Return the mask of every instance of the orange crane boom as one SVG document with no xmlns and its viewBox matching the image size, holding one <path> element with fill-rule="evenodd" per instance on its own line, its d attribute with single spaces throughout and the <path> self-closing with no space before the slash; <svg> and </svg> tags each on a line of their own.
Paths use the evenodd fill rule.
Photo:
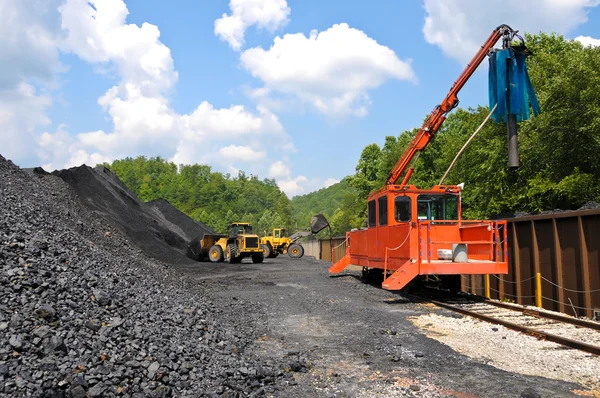
<svg viewBox="0 0 600 398">
<path fill-rule="evenodd" d="M 407 168 L 417 153 L 423 150 L 432 140 L 446 118 L 446 115 L 458 105 L 459 101 L 457 95 L 485 58 L 490 51 L 500 38 L 503 38 L 504 43 L 504 47 L 507 47 L 514 37 L 517 32 L 507 25 L 504 24 L 497 27 L 490 35 L 486 41 L 465 68 L 459 77 L 455 82 L 449 92 L 440 105 L 436 106 L 430 115 L 425 121 L 403 154 L 390 172 L 386 181 L 386 185 L 394 185 L 403 174 L 407 171 L 401 184 L 406 186 L 413 172 L 413 168 Z"/>
<path fill-rule="evenodd" d="M 367 205 L 367 218 L 365 228 L 355 229 L 346 233 L 346 255 L 337 261 L 333 259 L 329 272 L 335 274 L 340 272 L 350 265 L 363 266 L 363 275 L 383 275 L 382 288 L 390 290 L 403 289 L 422 276 L 437 275 L 433 280 L 459 291 L 463 274 L 479 275 L 508 273 L 508 233 L 505 220 L 494 221 L 484 220 L 463 220 L 461 208 L 461 185 L 437 185 L 429 189 L 420 189 L 408 184 L 416 157 L 432 140 L 449 113 L 459 104 L 457 95 L 489 53 L 494 51 L 494 45 L 502 38 L 502 48 L 516 48 L 512 43 L 515 37 L 521 39 L 520 47 L 524 47 L 524 40 L 508 25 L 500 25 L 491 34 L 455 82 L 441 104 L 436 106 L 389 174 L 384 187 L 369 194 Z M 402 176 L 402 184 L 396 184 Z"/>
</svg>

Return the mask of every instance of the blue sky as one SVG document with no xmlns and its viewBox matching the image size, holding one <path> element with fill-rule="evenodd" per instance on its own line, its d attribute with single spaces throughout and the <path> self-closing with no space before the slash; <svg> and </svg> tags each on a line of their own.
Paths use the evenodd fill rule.
<svg viewBox="0 0 600 398">
<path fill-rule="evenodd" d="M 239 170 L 274 179 L 289 196 L 311 192 L 353 173 L 362 148 L 371 142 L 382 144 L 385 137 L 419 126 L 426 115 L 439 103 L 472 55 L 497 25 L 507 23 L 517 30 L 557 32 L 591 46 L 600 44 L 600 9 L 598 0 L 490 0 L 355 1 L 277 0 L 186 1 L 130 0 L 47 0 L 45 9 L 33 0 L 0 0 L 0 32 L 6 39 L 0 43 L 0 62 L 7 68 L 0 82 L 0 154 L 25 167 L 40 165 L 52 169 L 114 160 L 126 156 L 160 156 L 178 163 L 207 163 L 216 170 L 235 174 Z M 461 106 L 484 105 L 488 94 L 485 62 L 460 94 Z"/>
</svg>

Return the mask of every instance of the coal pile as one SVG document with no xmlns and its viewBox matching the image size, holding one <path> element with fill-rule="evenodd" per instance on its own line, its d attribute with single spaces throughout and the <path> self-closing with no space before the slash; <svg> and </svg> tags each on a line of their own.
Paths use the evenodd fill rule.
<svg viewBox="0 0 600 398">
<path fill-rule="evenodd" d="M 526 217 L 530 216 L 543 215 L 548 215 L 581 211 L 592 210 L 600 210 L 600 203 L 593 201 L 589 201 L 580 207 L 576 209 L 559 209 L 547 210 L 539 212 L 512 212 L 499 214 L 492 217 L 492 219 L 505 219 Z"/>
<path fill-rule="evenodd" d="M 185 249 L 185 255 L 189 258 L 198 261 L 203 259 L 199 257 L 201 247 L 200 242 L 204 234 L 208 233 L 212 234 L 216 233 L 204 224 L 194 220 L 176 208 L 164 199 L 157 199 L 144 204 L 153 212 L 156 217 L 162 220 L 162 222 L 168 224 L 171 230 L 180 230 L 185 237 L 187 243 Z"/>
<path fill-rule="evenodd" d="M 586 203 L 579 208 L 579 210 L 596 210 L 600 209 L 600 203 L 593 201 L 591 201 Z"/>
<path fill-rule="evenodd" d="M 53 174 L 59 177 L 69 184 L 75 191 L 84 205 L 103 217 L 127 236 L 133 244 L 141 249 L 149 256 L 168 263 L 181 264 L 190 262 L 186 255 L 189 243 L 195 241 L 206 233 L 213 233 L 206 225 L 195 221 L 179 211 L 165 200 L 159 200 L 148 203 L 144 203 L 118 179 L 116 175 L 106 168 L 101 166 L 93 168 L 84 165 L 79 167 L 54 172 Z"/>
<path fill-rule="evenodd" d="M 148 257 L 134 245 L 135 241 L 112 226 L 114 214 L 104 212 L 117 199 L 138 215 L 144 214 L 138 201 L 109 177 L 98 177 L 88 168 L 61 175 L 69 184 L 54 176 L 43 176 L 22 170 L 0 156 L 0 317 L 0 396 L 21 397 L 83 397 L 258 396 L 275 393 L 286 386 L 292 375 L 286 364 L 273 360 L 257 360 L 250 353 L 253 342 L 265 331 L 260 329 L 260 308 L 238 299 L 214 299 L 163 264 Z M 93 191 L 100 178 L 106 178 L 113 192 L 109 194 Z"/>
</svg>

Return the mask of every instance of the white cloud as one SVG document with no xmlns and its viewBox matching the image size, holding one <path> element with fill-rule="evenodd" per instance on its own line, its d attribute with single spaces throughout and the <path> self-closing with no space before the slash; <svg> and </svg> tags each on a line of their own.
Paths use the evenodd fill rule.
<svg viewBox="0 0 600 398">
<path fill-rule="evenodd" d="M 327 188 L 327 187 L 331 186 L 340 182 L 340 180 L 333 178 L 329 178 L 325 180 L 323 184 L 323 187 Z"/>
<path fill-rule="evenodd" d="M 600 47 L 600 39 L 596 39 L 589 36 L 579 36 L 574 39 L 574 40 L 578 41 L 585 47 L 591 46 L 592 47 Z"/>
<path fill-rule="evenodd" d="M 37 157 L 36 130 L 39 126 L 44 126 L 50 123 L 46 113 L 51 103 L 50 97 L 38 94 L 33 86 L 22 81 L 15 88 L 0 90 L 0 128 L 1 154 L 5 157 L 12 160 L 18 164 L 35 161 Z"/>
<path fill-rule="evenodd" d="M 249 147 L 245 146 L 229 145 L 229 146 L 221 148 L 219 152 L 222 156 L 228 159 L 235 160 L 241 160 L 245 161 L 252 162 L 264 159 L 267 153 L 264 152 L 256 151 Z"/>
<path fill-rule="evenodd" d="M 214 24 L 214 33 L 223 40 L 227 41 L 232 48 L 237 51 L 243 46 L 245 33 L 250 26 L 256 25 L 260 28 L 273 32 L 287 24 L 289 20 L 289 15 L 291 11 L 287 4 L 287 0 L 230 0 L 229 6 L 232 14 L 223 14 L 221 18 L 216 20 Z"/>
<path fill-rule="evenodd" d="M 270 165 L 268 174 L 270 178 L 276 179 L 277 184 L 282 191 L 290 198 L 299 194 L 304 193 L 310 184 L 308 179 L 302 175 L 292 178 L 292 171 L 283 161 L 279 160 L 274 162 Z"/>
<path fill-rule="evenodd" d="M 378 43 L 363 32 L 343 23 L 335 25 L 323 32 L 312 31 L 308 37 L 301 33 L 289 34 L 275 38 L 274 43 L 268 50 L 259 47 L 248 49 L 241 54 L 241 63 L 251 74 L 264 82 L 264 86 L 253 92 L 255 98 L 267 98 L 278 94 L 292 97 L 309 104 L 321 112 L 330 115 L 354 114 L 363 117 L 367 112 L 367 106 L 370 102 L 367 90 L 377 88 L 389 79 L 394 79 L 414 81 L 415 75 L 409 61 L 401 61 L 391 49 Z"/>
<path fill-rule="evenodd" d="M 67 0 L 60 8 L 62 19 L 61 26 L 65 36 L 60 43 L 61 50 L 72 52 L 86 61 L 114 71 L 121 80 L 98 99 L 98 103 L 110 117 L 114 126 L 113 131 L 95 131 L 79 133 L 74 137 L 66 133 L 64 127 L 53 133 L 45 133 L 40 139 L 40 156 L 49 168 L 58 168 L 86 162 L 108 161 L 118 158 L 143 154 L 157 155 L 180 164 L 206 163 L 229 170 L 233 161 L 253 162 L 265 157 L 266 153 L 235 145 L 241 137 L 250 142 L 266 134 L 288 139 L 277 117 L 267 109 L 259 106 L 257 113 L 238 105 L 217 109 L 205 100 L 190 114 L 179 114 L 170 106 L 169 95 L 178 78 L 170 51 L 160 40 L 160 32 L 156 26 L 146 23 L 140 26 L 125 23 L 129 11 L 122 0 Z"/>
<path fill-rule="evenodd" d="M 272 178 L 288 177 L 291 173 L 291 171 L 288 166 L 287 166 L 281 161 L 275 161 L 277 162 L 272 163 L 269 168 L 269 177 Z"/>
<path fill-rule="evenodd" d="M 94 165 L 112 160 L 108 157 L 98 152 L 89 153 L 79 147 L 70 135 L 65 130 L 65 125 L 59 125 L 57 130 L 53 133 L 44 132 L 38 137 L 39 156 L 43 168 L 48 171 L 54 170 L 60 167 L 68 168 L 82 165 L 83 164 Z"/>
<path fill-rule="evenodd" d="M 234 105 L 229 108 L 215 109 L 208 102 L 203 101 L 191 115 L 184 117 L 183 121 L 188 129 L 196 131 L 200 134 L 211 134 L 216 132 L 225 137 L 238 137 L 249 134 L 258 134 L 262 131 L 267 131 L 282 132 L 283 128 L 275 115 L 271 113 L 265 108 L 259 107 L 259 115 L 252 114 L 246 111 L 244 107 L 239 105 Z"/>
<path fill-rule="evenodd" d="M 133 24 L 126 24 L 126 18 L 129 13 L 125 4 L 122 0 L 67 0 L 65 4 L 59 8 L 62 16 L 62 27 L 68 34 L 68 38 L 63 44 L 63 49 L 74 53 L 86 61 L 92 63 L 111 63 L 115 65 L 120 76 L 129 83 L 134 85 L 141 91 L 142 95 L 152 95 L 172 87 L 179 78 L 174 68 L 169 48 L 160 42 L 160 32 L 157 26 L 144 22 L 141 27 Z"/>
<path fill-rule="evenodd" d="M 59 0 L 48 0 L 42 4 L 34 0 L 0 0 L 0 64 L 2 68 L 0 75 L 0 138 L 2 155 L 20 164 L 34 162 L 37 157 L 36 148 L 36 130 L 51 123 L 46 112 L 53 103 L 49 92 L 57 85 L 55 75 L 65 69 L 59 60 L 59 53 L 56 46 L 60 29 L 60 16 L 56 8 L 59 4 Z"/>
<path fill-rule="evenodd" d="M 426 41 L 431 44 L 439 46 L 445 54 L 463 63 L 469 62 L 493 29 L 502 24 L 507 24 L 521 32 L 539 33 L 539 31 L 554 32 L 564 34 L 581 24 L 587 21 L 587 15 L 590 9 L 600 4 L 600 0 L 537 0 L 534 6 L 531 2 L 520 0 L 489 0 L 485 1 L 477 0 L 424 0 L 426 15 L 423 31 Z"/>
<path fill-rule="evenodd" d="M 277 184 L 281 190 L 290 198 L 300 194 L 304 193 L 306 189 L 303 185 L 308 182 L 308 179 L 304 176 L 301 175 L 293 179 L 289 177 L 281 180 L 277 180 Z"/>
<path fill-rule="evenodd" d="M 0 42 L 0 63 L 2 67 L 2 73 L 0 73 L 0 90 L 9 90 L 14 89 L 22 83 L 32 80 L 44 83 L 54 83 L 56 73 L 65 69 L 59 60 L 59 53 L 56 46 L 60 29 L 60 15 L 56 9 L 60 0 L 48 0 L 42 4 L 35 0 L 0 0 L 0 34 L 2 38 Z"/>
</svg>

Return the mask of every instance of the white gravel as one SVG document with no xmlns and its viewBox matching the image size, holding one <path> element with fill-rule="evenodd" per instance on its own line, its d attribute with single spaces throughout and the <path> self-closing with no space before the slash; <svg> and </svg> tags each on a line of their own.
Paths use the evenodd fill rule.
<svg viewBox="0 0 600 398">
<path fill-rule="evenodd" d="M 454 350 L 495 367 L 508 371 L 528 375 L 538 376 L 576 383 L 593 390 L 586 393 L 600 394 L 600 357 L 573 349 L 569 349 L 554 343 L 516 332 L 499 325 L 495 325 L 469 317 L 456 318 L 430 313 L 430 314 L 409 318 L 413 323 L 424 331 L 427 336 L 449 346 Z"/>
</svg>

